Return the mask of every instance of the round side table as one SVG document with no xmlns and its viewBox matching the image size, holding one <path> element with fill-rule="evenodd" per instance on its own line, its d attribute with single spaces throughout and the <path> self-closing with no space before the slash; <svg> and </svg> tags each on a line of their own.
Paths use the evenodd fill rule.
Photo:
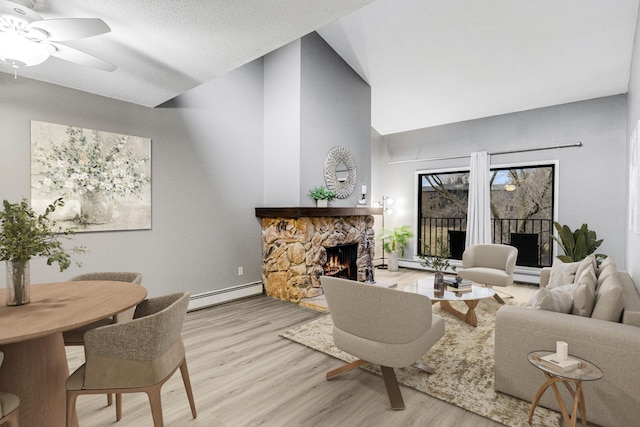
<svg viewBox="0 0 640 427">
<path fill-rule="evenodd" d="M 544 363 L 541 358 L 555 352 L 550 351 L 534 351 L 527 354 L 528 361 L 537 368 L 543 371 L 546 378 L 545 382 L 537 392 L 532 402 L 529 414 L 529 424 L 531 424 L 534 411 L 540 399 L 547 388 L 551 387 L 560 406 L 565 426 L 575 427 L 577 422 L 577 415 L 579 409 L 583 427 L 587 427 L 586 412 L 586 406 L 582 389 L 582 381 L 594 381 L 602 378 L 603 374 L 600 368 L 588 361 L 575 356 L 569 356 L 574 359 L 577 359 L 580 363 L 577 367 L 566 370 L 562 370 Z M 563 383 L 573 398 L 573 402 L 571 414 L 568 413 L 564 400 L 556 384 L 559 382 Z"/>
</svg>

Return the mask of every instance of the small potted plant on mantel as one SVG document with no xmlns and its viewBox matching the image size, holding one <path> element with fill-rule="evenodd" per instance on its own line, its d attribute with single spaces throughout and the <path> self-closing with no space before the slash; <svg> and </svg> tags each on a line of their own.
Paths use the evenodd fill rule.
<svg viewBox="0 0 640 427">
<path fill-rule="evenodd" d="M 11 203 L 6 200 L 3 201 L 3 209 L 0 213 L 0 260 L 6 261 L 6 304 L 11 306 L 22 305 L 30 302 L 30 277 L 29 262 L 32 257 L 46 257 L 47 265 L 58 264 L 61 272 L 67 269 L 73 260 L 70 255 L 62 246 L 61 237 L 74 233 L 68 230 L 63 232 L 55 231 L 55 221 L 49 220 L 49 215 L 64 204 L 62 197 L 56 200 L 48 206 L 43 214 L 37 215 L 28 205 L 27 200 L 23 198 L 20 203 Z M 85 247 L 74 247 L 70 252 L 85 253 Z"/>
<path fill-rule="evenodd" d="M 309 197 L 316 201 L 317 207 L 328 207 L 328 202 L 334 200 L 336 196 L 335 191 L 331 190 L 324 186 L 318 186 L 309 191 Z"/>
</svg>

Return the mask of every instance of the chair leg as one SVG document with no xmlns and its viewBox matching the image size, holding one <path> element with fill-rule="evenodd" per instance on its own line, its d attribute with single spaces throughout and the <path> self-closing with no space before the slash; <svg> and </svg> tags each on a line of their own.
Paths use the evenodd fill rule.
<svg viewBox="0 0 640 427">
<path fill-rule="evenodd" d="M 186 357 L 181 364 L 180 369 L 183 381 L 189 402 L 193 419 L 197 418 L 196 408 L 191 386 L 188 369 L 186 359 Z"/>
<path fill-rule="evenodd" d="M 116 393 L 116 421 L 120 421 L 122 417 L 122 394 L 118 393 Z"/>
<path fill-rule="evenodd" d="M 393 368 L 384 366 L 381 366 L 381 370 L 387 391 L 389 399 L 391 405 L 391 409 L 398 410 L 404 410 L 405 407 L 402 395 Z"/>
<path fill-rule="evenodd" d="M 149 400 L 153 419 L 154 427 L 163 427 L 163 419 L 161 399 L 161 384 L 152 387 L 146 390 Z"/>
<path fill-rule="evenodd" d="M 111 406 L 113 403 L 113 398 L 111 393 L 108 393 L 107 396 L 107 406 Z"/>
<path fill-rule="evenodd" d="M 72 420 L 76 420 L 76 402 L 78 394 L 72 391 L 67 390 L 66 395 L 66 427 L 70 427 L 72 424 Z"/>
<path fill-rule="evenodd" d="M 367 363 L 367 361 L 360 359 L 357 360 L 334 370 L 327 372 L 326 377 L 327 380 L 330 380 L 342 374 L 357 368 Z"/>
<path fill-rule="evenodd" d="M 6 425 L 6 427 L 19 427 L 19 407 L 18 407 L 11 412 L 5 416 L 0 420 L 0 425 Z"/>
</svg>

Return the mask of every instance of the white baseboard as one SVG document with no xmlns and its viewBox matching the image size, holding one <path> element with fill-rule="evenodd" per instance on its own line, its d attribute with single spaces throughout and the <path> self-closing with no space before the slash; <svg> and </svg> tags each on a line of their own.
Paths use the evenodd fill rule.
<svg viewBox="0 0 640 427">
<path fill-rule="evenodd" d="M 255 282 L 212 291 L 191 295 L 188 310 L 195 310 L 230 301 L 250 296 L 262 294 L 263 292 L 263 285 L 261 281 Z"/>
</svg>

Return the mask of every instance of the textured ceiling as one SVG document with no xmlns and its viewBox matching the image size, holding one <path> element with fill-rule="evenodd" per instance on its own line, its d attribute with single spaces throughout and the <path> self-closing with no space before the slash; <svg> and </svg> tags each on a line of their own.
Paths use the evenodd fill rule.
<svg viewBox="0 0 640 427">
<path fill-rule="evenodd" d="M 639 0 L 375 0 L 264 0 L 242 1 L 216 0 L 108 0 L 36 0 L 35 10 L 45 18 L 68 17 L 94 17 L 103 19 L 112 29 L 111 33 L 66 43 L 117 65 L 118 69 L 110 73 L 51 58 L 41 65 L 20 70 L 19 75 L 146 106 L 156 106 L 192 88 L 209 81 L 316 30 L 372 86 L 372 125 L 380 134 L 385 134 L 627 92 Z M 13 73 L 7 66 L 0 66 L 0 71 Z"/>
<path fill-rule="evenodd" d="M 100 18 L 112 28 L 110 33 L 65 43 L 116 65 L 118 70 L 107 72 L 73 64 L 51 57 L 41 65 L 22 69 L 18 75 L 146 106 L 156 106 L 192 88 L 211 80 L 264 55 L 368 3 L 373 0 L 248 0 L 240 1 L 218 0 L 36 0 L 34 10 L 46 19 L 66 17 Z M 2 64 L 0 70 L 14 74 L 8 66 Z"/>
</svg>

